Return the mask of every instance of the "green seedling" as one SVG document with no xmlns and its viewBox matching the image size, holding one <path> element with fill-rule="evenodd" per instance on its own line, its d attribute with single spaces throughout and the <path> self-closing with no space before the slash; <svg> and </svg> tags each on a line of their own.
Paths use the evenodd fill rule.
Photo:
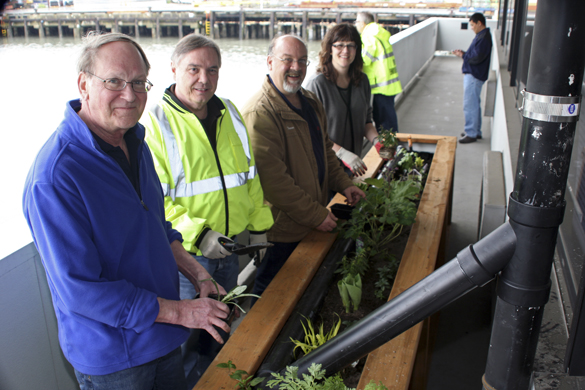
<svg viewBox="0 0 585 390">
<path fill-rule="evenodd" d="M 230 377 L 238 382 L 236 389 L 243 390 L 251 390 L 255 386 L 261 383 L 265 378 L 259 377 L 260 378 L 255 378 L 244 370 L 237 370 L 235 364 L 234 365 L 230 359 L 227 363 L 221 363 L 216 366 L 219 368 L 228 368 Z"/>
<path fill-rule="evenodd" d="M 328 377 L 325 376 L 326 370 L 321 370 L 321 364 L 312 363 L 308 370 L 310 373 L 301 375 L 304 378 L 298 378 L 298 367 L 290 366 L 286 366 L 286 371 L 284 376 L 277 373 L 271 373 L 276 379 L 268 380 L 267 385 L 271 388 L 276 388 L 280 390 L 355 390 L 345 386 L 342 379 L 338 374 L 334 376 Z"/>
<path fill-rule="evenodd" d="M 218 295 L 218 301 L 228 304 L 232 304 L 236 306 L 242 313 L 246 313 L 238 303 L 238 299 L 245 297 L 251 297 L 262 298 L 256 294 L 248 293 L 244 293 L 248 287 L 245 285 L 239 285 L 241 286 L 236 286 L 229 291 L 226 295 L 222 296 Z M 216 288 L 216 291 L 219 291 L 218 285 L 216 281 L 213 278 L 209 279 L 205 279 L 200 282 L 208 281 L 212 281 Z"/>
</svg>

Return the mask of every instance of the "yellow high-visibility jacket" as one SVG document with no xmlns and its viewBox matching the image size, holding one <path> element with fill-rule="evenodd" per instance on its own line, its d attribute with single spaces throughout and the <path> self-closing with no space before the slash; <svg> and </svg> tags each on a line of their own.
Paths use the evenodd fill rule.
<svg viewBox="0 0 585 390">
<path fill-rule="evenodd" d="M 371 94 L 379 94 L 389 96 L 393 96 L 403 91 L 396 67 L 396 63 L 392 46 L 390 43 L 391 34 L 379 24 L 375 23 L 369 23 L 364 29 L 361 34 L 362 44 L 363 42 L 362 54 L 364 65 L 363 70 L 366 74 L 370 82 L 371 90 Z"/>
<path fill-rule="evenodd" d="M 229 100 L 213 97 L 214 103 L 223 106 L 216 127 L 216 149 L 212 147 L 205 131 L 198 118 L 181 103 L 171 90 L 167 88 L 162 100 L 140 120 L 146 129 L 146 141 L 153 155 L 156 170 L 163 187 L 166 219 L 183 235 L 183 246 L 187 251 L 201 255 L 200 250 L 194 245 L 203 229 L 208 228 L 230 237 L 246 229 L 256 232 L 264 232 L 274 224 L 272 214 L 264 199 L 247 130 L 238 110 Z"/>
</svg>

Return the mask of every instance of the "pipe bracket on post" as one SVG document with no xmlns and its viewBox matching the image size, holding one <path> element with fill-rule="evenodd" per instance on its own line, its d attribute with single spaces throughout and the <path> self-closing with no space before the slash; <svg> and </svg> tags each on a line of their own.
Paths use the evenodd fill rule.
<svg viewBox="0 0 585 390">
<path fill-rule="evenodd" d="M 517 201 L 511 196 L 509 197 L 508 214 L 510 219 L 517 223 L 527 226 L 542 228 L 557 228 L 563 221 L 566 205 L 566 201 L 563 200 L 562 204 L 558 207 L 537 207 L 521 203 Z"/>
<path fill-rule="evenodd" d="M 524 89 L 521 93 L 524 98 L 522 106 L 519 109 L 525 118 L 546 122 L 561 122 L 559 123 L 576 122 L 579 120 L 581 96 L 569 97 L 547 96 L 528 92 Z"/>
<path fill-rule="evenodd" d="M 566 202 L 564 200 L 560 206 L 556 207 L 537 207 L 521 203 L 510 196 L 509 201 L 508 214 L 513 227 L 515 226 L 516 234 L 520 236 L 524 240 L 525 234 L 529 234 L 534 229 L 538 229 L 541 231 L 551 231 L 556 230 L 563 220 Z M 544 305 L 548 301 L 551 284 L 550 279 L 544 284 L 531 286 L 518 284 L 508 278 L 502 277 L 497 287 L 497 292 L 499 297 L 510 304 L 515 306 L 532 307 L 539 307 Z"/>
</svg>

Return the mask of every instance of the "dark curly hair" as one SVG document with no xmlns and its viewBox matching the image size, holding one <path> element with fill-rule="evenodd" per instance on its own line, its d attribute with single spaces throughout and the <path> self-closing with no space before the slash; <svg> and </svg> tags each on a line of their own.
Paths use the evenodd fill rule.
<svg viewBox="0 0 585 390">
<path fill-rule="evenodd" d="M 332 45 L 336 42 L 354 42 L 356 45 L 356 55 L 354 60 L 349 67 L 348 74 L 352 83 L 357 86 L 360 82 L 363 75 L 362 71 L 363 67 L 363 60 L 361 54 L 362 43 L 360 35 L 358 31 L 353 25 L 346 23 L 341 23 L 329 29 L 321 43 L 321 49 L 319 53 L 319 64 L 316 71 L 323 74 L 327 79 L 335 84 L 337 77 L 337 73 L 332 64 Z"/>
</svg>

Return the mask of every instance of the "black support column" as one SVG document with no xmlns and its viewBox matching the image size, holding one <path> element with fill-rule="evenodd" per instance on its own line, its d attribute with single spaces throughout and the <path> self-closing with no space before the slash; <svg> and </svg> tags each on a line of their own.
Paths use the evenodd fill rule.
<svg viewBox="0 0 585 390">
<path fill-rule="evenodd" d="M 484 390 L 525 390 L 529 388 L 544 306 L 548 300 L 550 285 L 550 276 L 558 229 L 564 214 L 564 198 L 572 148 L 579 111 L 585 60 L 583 45 L 585 41 L 585 3 L 581 0 L 539 0 L 537 9 L 527 85 L 524 95 L 522 134 L 514 190 L 510 197 L 509 218 L 517 238 L 516 251 L 509 264 L 504 268 L 498 281 L 498 295 L 486 370 L 483 380 Z"/>
</svg>

